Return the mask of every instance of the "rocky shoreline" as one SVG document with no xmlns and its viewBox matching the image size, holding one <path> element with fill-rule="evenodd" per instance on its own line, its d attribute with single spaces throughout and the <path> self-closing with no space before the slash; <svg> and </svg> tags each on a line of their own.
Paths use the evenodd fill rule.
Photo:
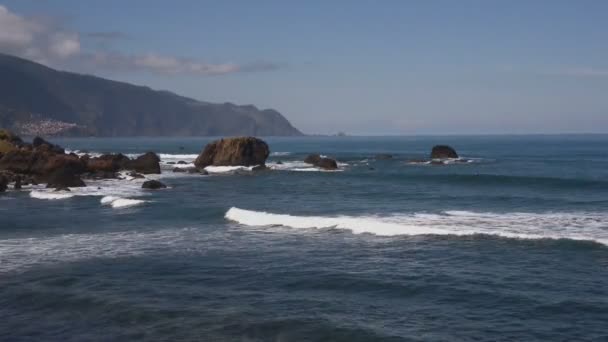
<svg viewBox="0 0 608 342">
<path fill-rule="evenodd" d="M 36 136 L 31 143 L 25 142 L 18 136 L 6 130 L 0 130 L 0 192 L 6 191 L 10 186 L 17 190 L 23 186 L 45 184 L 47 188 L 66 191 L 70 188 L 87 186 L 89 180 L 145 178 L 145 175 L 161 174 L 161 158 L 154 152 L 147 152 L 134 158 L 130 158 L 120 153 L 113 153 L 94 156 L 87 154 L 66 153 L 65 149 Z M 171 171 L 207 175 L 207 168 L 220 167 L 245 167 L 253 171 L 267 170 L 266 161 L 270 155 L 270 148 L 265 141 L 252 137 L 234 137 L 220 139 L 207 144 L 190 167 L 177 167 L 188 163 L 182 161 L 167 163 L 176 166 Z M 468 162 L 460 157 L 452 147 L 445 145 L 433 146 L 429 160 L 408 160 L 409 164 L 420 164 L 443 165 L 453 163 Z M 303 162 L 324 171 L 339 171 L 339 163 L 334 159 L 318 154 L 309 154 Z M 164 189 L 166 185 L 157 180 L 146 180 L 141 187 L 145 189 Z M 374 159 L 384 161 L 394 160 L 391 154 L 377 154 Z M 281 160 L 276 165 L 282 165 Z"/>
</svg>

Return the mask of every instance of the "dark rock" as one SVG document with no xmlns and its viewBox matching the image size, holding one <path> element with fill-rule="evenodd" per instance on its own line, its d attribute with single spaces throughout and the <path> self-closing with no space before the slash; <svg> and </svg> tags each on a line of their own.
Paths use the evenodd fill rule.
<svg viewBox="0 0 608 342">
<path fill-rule="evenodd" d="M 54 189 L 54 192 L 58 192 L 63 191 L 68 192 L 72 191 L 68 188 L 66 187 L 58 187 Z"/>
<path fill-rule="evenodd" d="M 377 154 L 375 157 L 376 160 L 388 160 L 393 158 L 393 155 L 389 154 Z"/>
<path fill-rule="evenodd" d="M 80 158 L 86 163 L 86 171 L 93 172 L 116 172 L 122 169 L 126 169 L 131 161 L 130 159 L 122 154 L 105 154 L 95 158 L 91 158 L 86 155 Z"/>
<path fill-rule="evenodd" d="M 159 181 L 155 180 L 147 180 L 149 181 L 145 181 L 142 185 L 142 188 L 146 189 L 150 189 L 152 190 L 166 188 L 166 185 L 165 185 Z"/>
<path fill-rule="evenodd" d="M 440 159 L 457 158 L 459 157 L 455 150 L 451 147 L 446 145 L 437 145 L 433 147 L 431 154 L 431 159 Z"/>
<path fill-rule="evenodd" d="M 188 172 L 188 170 L 184 168 L 181 168 L 177 167 L 173 169 L 173 172 L 180 173 L 180 172 L 183 173 Z"/>
<path fill-rule="evenodd" d="M 208 144 L 197 158 L 194 163 L 197 168 L 201 169 L 211 165 L 218 166 L 246 166 L 265 165 L 265 162 L 268 157 L 270 152 L 267 143 L 262 140 L 252 137 L 236 137 L 217 140 Z"/>
<path fill-rule="evenodd" d="M 9 181 L 7 177 L 3 175 L 0 175 L 0 192 L 4 192 L 7 190 Z"/>
<path fill-rule="evenodd" d="M 277 165 L 282 165 L 283 163 L 283 162 L 279 160 L 279 161 L 276 162 Z"/>
<path fill-rule="evenodd" d="M 184 165 L 189 163 L 186 162 L 181 160 L 177 162 L 177 164 Z"/>
<path fill-rule="evenodd" d="M 61 147 L 57 145 L 48 142 L 42 138 L 38 136 L 33 139 L 32 145 L 34 149 L 34 150 L 44 152 L 50 152 L 58 154 L 65 154 L 65 150 Z"/>
<path fill-rule="evenodd" d="M 22 177 L 20 175 L 16 175 L 14 179 L 14 189 L 16 190 L 20 190 L 22 187 Z"/>
<path fill-rule="evenodd" d="M 128 168 L 134 170 L 139 173 L 146 174 L 161 174 L 160 165 L 160 158 L 155 153 L 151 152 L 147 152 L 133 160 L 128 164 Z"/>
<path fill-rule="evenodd" d="M 47 188 L 55 188 L 78 187 L 83 187 L 87 185 L 82 181 L 79 175 L 75 173 L 72 169 L 66 167 L 66 168 L 57 169 L 50 174 L 47 179 Z"/>
<path fill-rule="evenodd" d="M 177 163 L 174 162 L 167 162 L 168 165 L 173 165 Z"/>
<path fill-rule="evenodd" d="M 326 170 L 334 170 L 338 168 L 337 162 L 334 159 L 323 157 L 317 154 L 311 154 L 305 158 L 304 162 Z"/>
<path fill-rule="evenodd" d="M 119 175 L 115 172 L 111 171 L 95 171 L 97 172 L 92 172 L 86 173 L 82 175 L 82 178 L 89 179 L 93 179 L 97 180 L 102 179 L 117 179 Z"/>
</svg>

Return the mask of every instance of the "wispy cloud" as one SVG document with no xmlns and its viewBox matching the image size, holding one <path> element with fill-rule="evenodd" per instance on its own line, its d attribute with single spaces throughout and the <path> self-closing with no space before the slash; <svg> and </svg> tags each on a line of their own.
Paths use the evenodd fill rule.
<svg viewBox="0 0 608 342">
<path fill-rule="evenodd" d="M 106 41 L 129 38 L 126 34 L 117 31 L 93 32 L 82 34 L 65 28 L 52 21 L 37 20 L 19 15 L 0 5 L 0 52 L 11 54 L 33 60 L 43 64 L 93 72 L 98 70 L 117 71 L 140 71 L 164 74 L 177 74 L 206 76 L 211 75 L 220 75 L 244 72 L 271 71 L 280 68 L 278 64 L 267 62 L 255 62 L 243 64 L 233 63 L 210 63 L 197 59 L 165 55 L 156 53 L 136 54 L 126 54 L 119 51 L 90 50 L 83 50 L 81 42 L 81 38 Z"/>
<path fill-rule="evenodd" d="M 117 31 L 100 31 L 96 32 L 90 32 L 86 33 L 86 37 L 93 39 L 106 40 L 115 40 L 128 39 L 131 37 L 130 36 L 123 32 Z"/>
<path fill-rule="evenodd" d="M 558 69 L 548 72 L 550 74 L 565 76 L 582 77 L 608 77 L 608 69 L 604 69 L 589 67 L 570 67 Z"/>
</svg>

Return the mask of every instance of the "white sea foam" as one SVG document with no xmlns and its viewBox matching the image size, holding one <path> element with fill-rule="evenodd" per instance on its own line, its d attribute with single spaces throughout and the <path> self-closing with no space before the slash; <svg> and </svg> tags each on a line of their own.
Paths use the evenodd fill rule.
<svg viewBox="0 0 608 342">
<path fill-rule="evenodd" d="M 30 192 L 30 197 L 38 199 L 51 200 L 56 200 L 67 199 L 75 196 L 71 193 L 61 192 L 56 192 L 49 190 L 35 190 Z"/>
<path fill-rule="evenodd" d="M 237 171 L 252 171 L 253 167 L 254 166 L 206 166 L 205 170 L 210 173 L 231 173 Z"/>
<path fill-rule="evenodd" d="M 447 211 L 440 214 L 429 214 L 423 213 L 403 215 L 379 216 L 338 216 L 334 217 L 314 216 L 295 216 L 283 214 L 275 214 L 241 209 L 232 207 L 225 215 L 226 219 L 248 226 L 283 226 L 293 228 L 332 228 L 349 230 L 356 234 L 367 233 L 386 236 L 403 235 L 469 235 L 482 234 L 499 236 L 508 238 L 531 239 L 565 239 L 594 241 L 608 246 L 608 215 L 603 213 L 481 213 L 462 211 Z"/>
<path fill-rule="evenodd" d="M 123 208 L 135 206 L 145 203 L 147 201 L 135 199 L 126 199 L 120 198 L 111 202 L 111 206 L 114 208 Z"/>
<path fill-rule="evenodd" d="M 208 238 L 208 234 L 199 234 L 197 229 L 187 228 L 140 232 L 134 231 L 87 234 L 67 234 L 55 236 L 24 238 L 0 239 L 0 274 L 12 271 L 25 271 L 29 266 L 65 262 L 69 262 L 94 258 L 117 258 L 121 257 L 143 255 L 152 250 L 169 250 L 174 251 L 187 250 L 191 251 L 199 249 L 204 250 L 210 247 L 205 245 Z"/>
<path fill-rule="evenodd" d="M 109 205 L 113 207 L 111 208 L 122 208 L 136 206 L 142 204 L 146 202 L 145 200 L 135 199 L 123 198 L 115 196 L 104 196 L 100 201 L 102 205 Z"/>
<path fill-rule="evenodd" d="M 168 161 L 177 160 L 185 160 L 183 161 L 191 160 L 195 160 L 198 156 L 198 154 L 174 154 L 160 153 L 159 156 L 161 160 L 170 160 Z"/>
<path fill-rule="evenodd" d="M 269 155 L 272 156 L 286 156 L 291 155 L 291 152 L 273 152 Z"/>
<path fill-rule="evenodd" d="M 302 161 L 285 161 L 280 164 L 275 162 L 271 162 L 267 163 L 267 167 L 273 170 L 285 171 L 306 172 L 338 172 L 343 171 L 342 169 L 332 170 L 326 170 L 312 166 L 313 165 L 305 163 Z M 341 167 L 347 166 L 349 164 L 338 163 L 338 166 Z"/>
</svg>

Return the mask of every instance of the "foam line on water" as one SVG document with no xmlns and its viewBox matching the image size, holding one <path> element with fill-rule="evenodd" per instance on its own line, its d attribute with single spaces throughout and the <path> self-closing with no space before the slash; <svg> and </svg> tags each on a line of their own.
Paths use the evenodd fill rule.
<svg viewBox="0 0 608 342">
<path fill-rule="evenodd" d="M 240 209 L 233 207 L 226 212 L 225 218 L 246 226 L 281 226 L 298 229 L 323 228 L 332 228 L 349 230 L 356 234 L 367 233 L 384 236 L 407 235 L 455 235 L 460 236 L 481 234 L 520 239 L 564 239 L 594 241 L 608 246 L 608 215 L 601 213 L 480 213 L 464 211 L 448 211 L 438 214 L 417 213 L 404 215 L 376 216 L 298 216 Z"/>
<path fill-rule="evenodd" d="M 199 234 L 196 229 L 188 228 L 180 228 L 152 231 L 133 231 L 86 234 L 68 234 L 44 237 L 0 239 L 0 255 L 2 256 L 0 264 L 0 274 L 13 271 L 25 271 L 30 267 L 36 265 L 52 264 L 98 258 L 114 258 L 143 255 L 152 251 L 165 251 L 196 250 L 205 248 L 206 235 Z"/>
<path fill-rule="evenodd" d="M 147 201 L 143 200 L 135 199 L 123 198 L 115 196 L 104 196 L 100 201 L 102 205 L 109 205 L 113 207 L 111 208 L 123 208 L 135 206 L 145 203 Z"/>
<path fill-rule="evenodd" d="M 34 190 L 29 193 L 30 197 L 38 199 L 49 200 L 59 200 L 66 199 L 74 197 L 74 194 L 62 192 L 44 191 L 40 190 Z"/>
</svg>

